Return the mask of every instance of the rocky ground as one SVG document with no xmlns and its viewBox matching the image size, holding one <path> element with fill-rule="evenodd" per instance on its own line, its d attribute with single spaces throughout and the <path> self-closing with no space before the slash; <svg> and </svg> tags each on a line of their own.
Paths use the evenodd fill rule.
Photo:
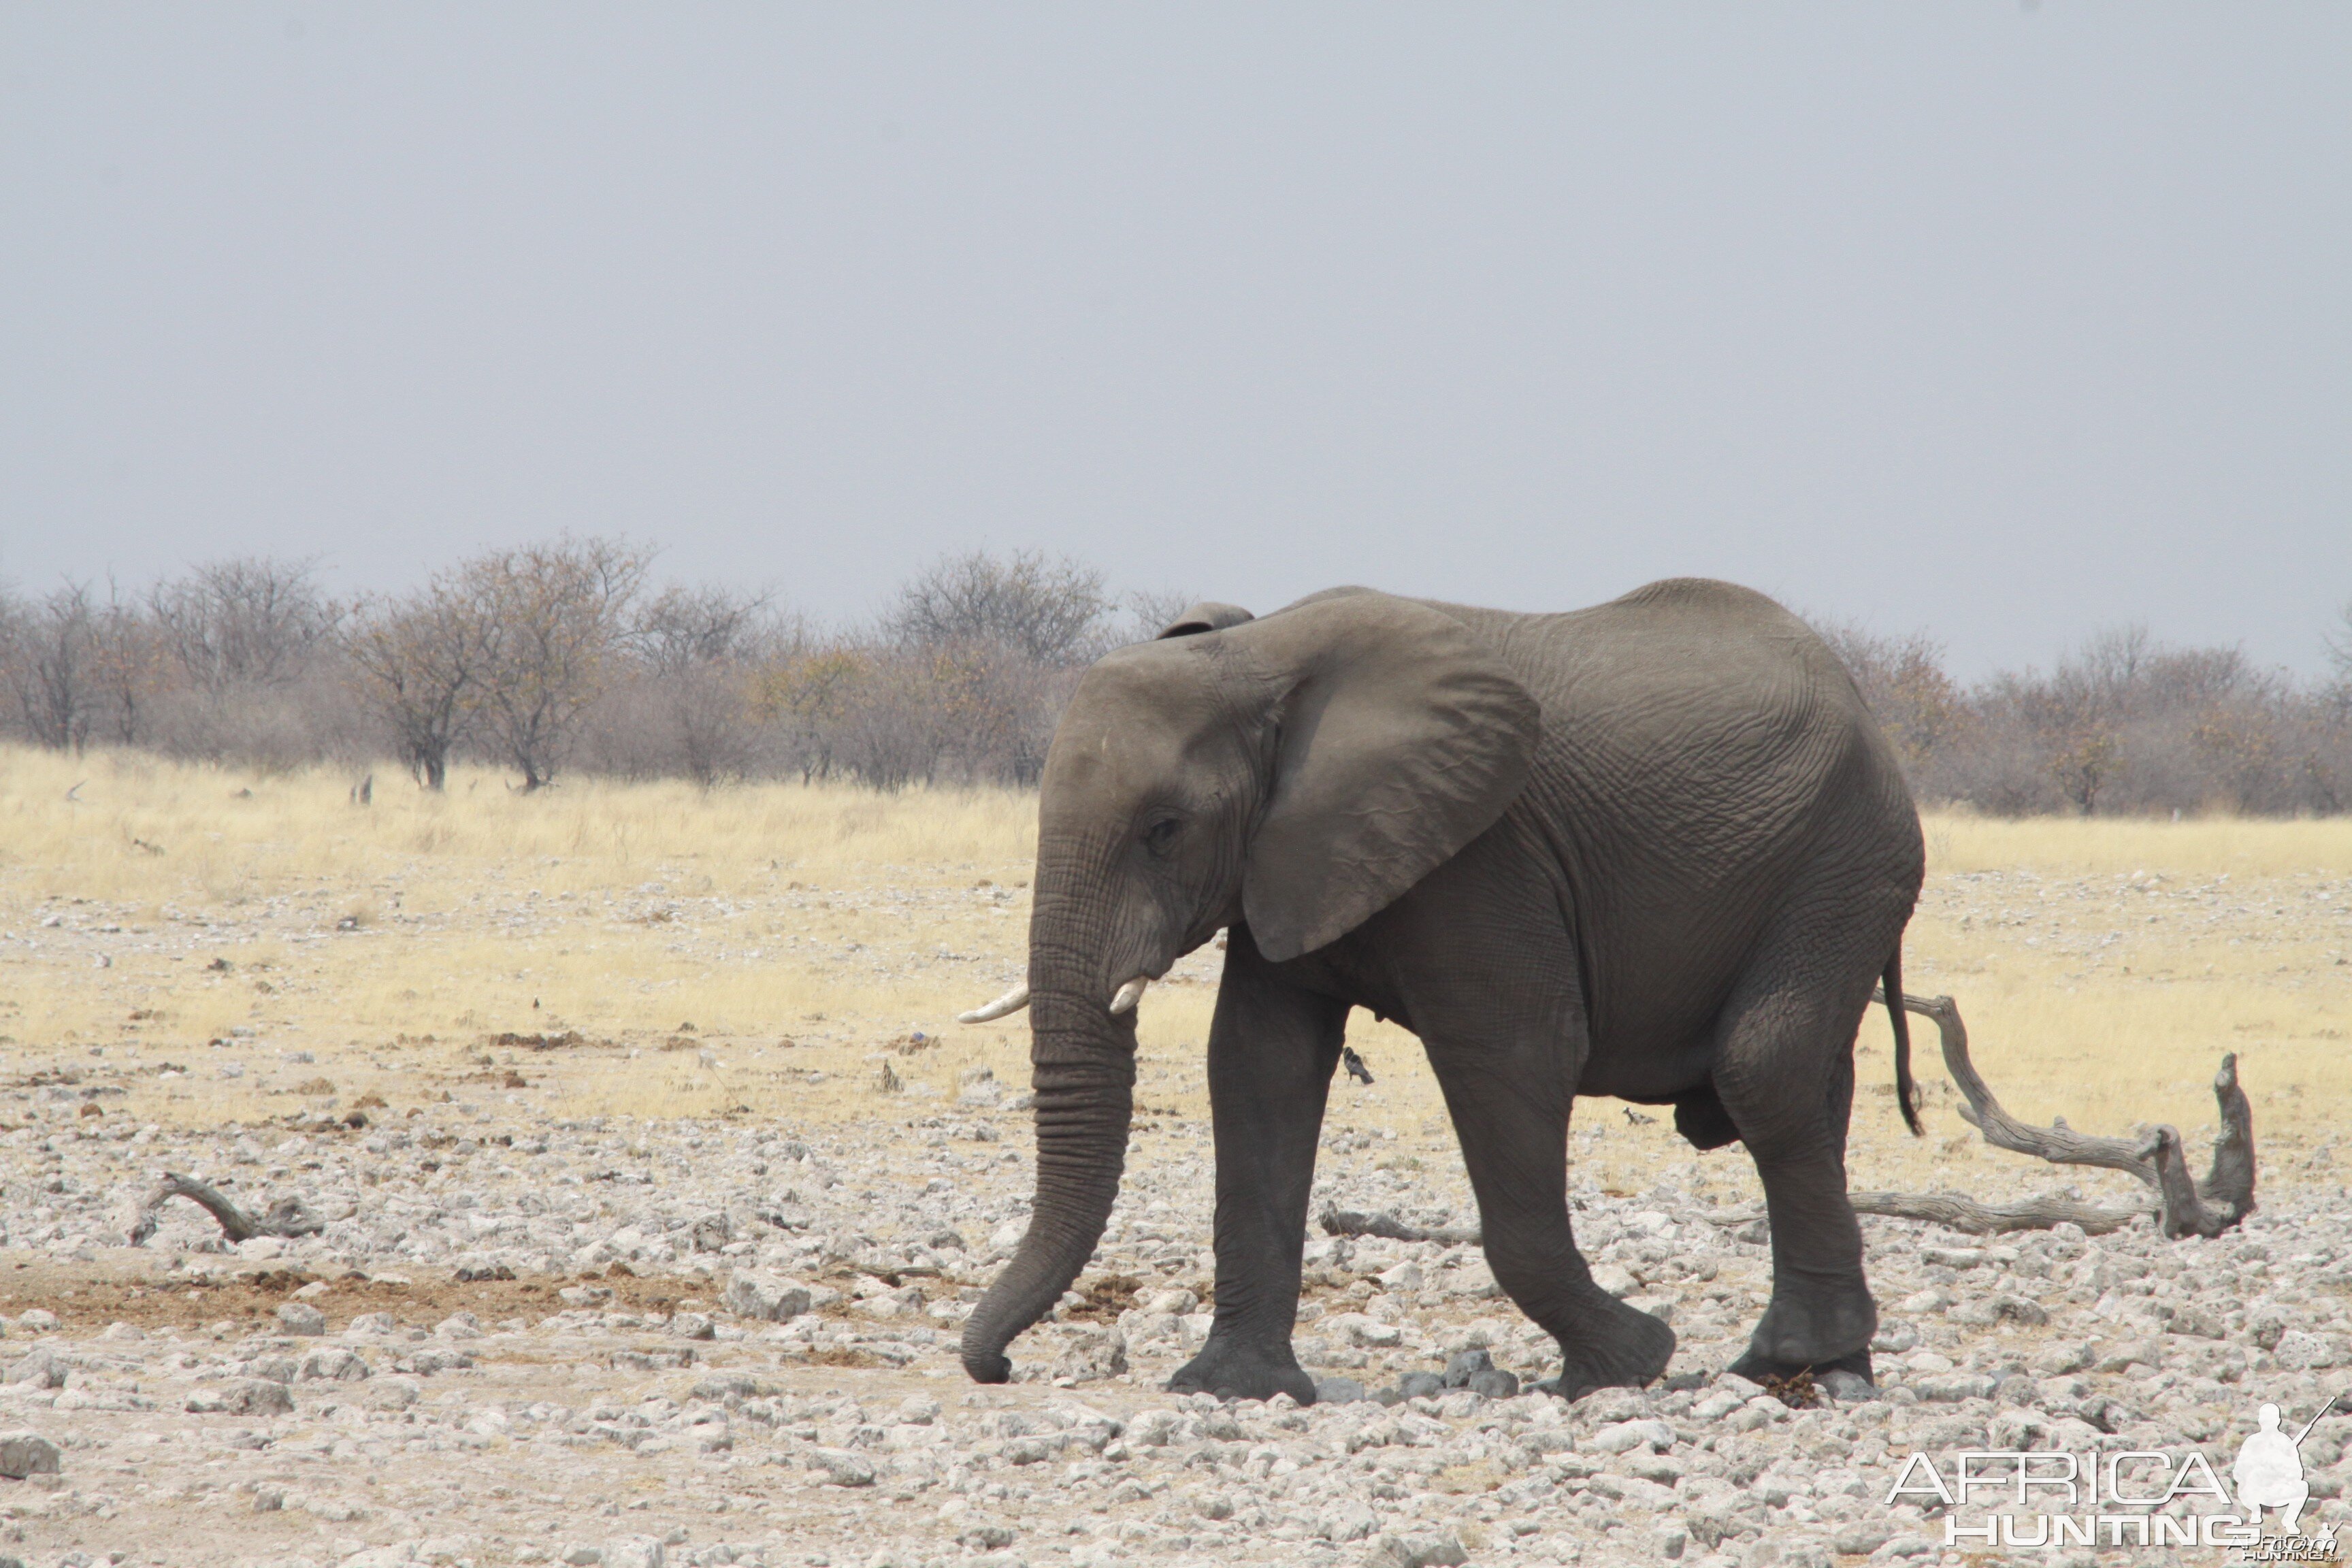
<svg viewBox="0 0 2352 1568">
<path fill-rule="evenodd" d="M 1212 1172 L 1205 1127 L 1143 1108 L 1131 1175 L 1097 1261 L 1057 1316 L 1015 1343 L 1016 1383 L 975 1388 L 952 1355 L 960 1320 L 1021 1233 L 1030 1184 L 1028 1119 L 1008 1087 L 973 1077 L 954 1105 L 908 1108 L 862 1129 L 710 1122 L 533 1124 L 508 1107 L 436 1106 L 357 1129 L 317 1112 L 232 1131 L 174 1133 L 82 1114 L 71 1086 L 20 1085 L 0 1148 L 0 1548 L 28 1564 L 751 1563 L 1669 1562 L 1712 1565 L 1947 1560 L 1940 1516 L 1884 1501 L 1905 1457 L 1966 1448 L 2203 1447 L 2221 1474 L 2266 1399 L 2298 1426 L 2352 1374 L 2352 1230 L 2342 1189 L 2315 1174 L 2274 1191 L 2245 1228 L 2217 1242 L 2161 1242 L 2144 1227 L 2092 1238 L 2070 1229 L 1982 1240 L 1895 1220 L 1865 1222 L 1884 1316 L 1876 1396 L 1799 1409 L 1721 1373 L 1764 1301 L 1769 1247 L 1753 1209 L 1718 1184 L 1746 1166 L 1736 1150 L 1666 1168 L 1641 1192 L 1578 1191 L 1580 1237 L 1608 1287 L 1671 1319 L 1683 1342 L 1665 1385 L 1564 1402 L 1511 1385 L 1549 1374 L 1547 1342 L 1496 1292 L 1475 1247 L 1321 1237 L 1313 1244 L 1298 1346 L 1328 1397 L 1307 1409 L 1160 1392 L 1206 1330 Z M 1444 1140 L 1340 1129 L 1328 1135 L 1317 1204 L 1464 1224 L 1458 1162 Z M 224 1247 L 203 1213 L 176 1198 L 143 1249 L 121 1245 L 138 1199 L 163 1167 L 206 1177 L 250 1207 L 297 1195 L 330 1221 L 321 1236 Z M 2327 1418 L 2303 1447 L 2321 1520 L 2341 1519 L 2352 1417 Z"/>
</svg>

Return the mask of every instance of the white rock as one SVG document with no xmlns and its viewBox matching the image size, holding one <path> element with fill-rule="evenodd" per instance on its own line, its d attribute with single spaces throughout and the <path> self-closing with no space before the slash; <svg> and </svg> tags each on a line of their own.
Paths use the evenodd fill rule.
<svg viewBox="0 0 2352 1568">
<path fill-rule="evenodd" d="M 721 1298 L 721 1305 L 738 1316 L 763 1321 L 786 1321 L 812 1310 L 810 1288 L 793 1279 L 747 1271 L 738 1271 L 731 1275 Z"/>
<path fill-rule="evenodd" d="M 265 1415 L 288 1413 L 293 1409 L 293 1399 L 286 1384 L 268 1378 L 249 1377 L 234 1379 L 221 1384 L 202 1388 L 189 1397 L 185 1406 L 189 1412 L 241 1415 Z"/>
<path fill-rule="evenodd" d="M 1127 1425 L 1127 1436 L 1130 1442 L 1146 1447 L 1161 1447 L 1172 1442 L 1184 1418 L 1181 1412 L 1165 1408 L 1153 1408 L 1139 1413 Z"/>
<path fill-rule="evenodd" d="M 1645 1446 L 1657 1453 L 1672 1447 L 1675 1441 L 1674 1429 L 1664 1421 L 1654 1418 L 1638 1418 L 1601 1426 L 1581 1446 L 1596 1452 L 1617 1455 Z"/>
<path fill-rule="evenodd" d="M 1455 1535 L 1418 1533 L 1406 1534 L 1384 1534 L 1378 1538 L 1365 1561 L 1369 1568 L 1449 1568 L 1468 1562 L 1467 1554 Z"/>
<path fill-rule="evenodd" d="M 1317 1522 L 1317 1533 L 1324 1539 L 1341 1543 L 1366 1539 L 1378 1531 L 1378 1519 L 1368 1506 L 1359 1501 L 1349 1501 L 1326 1510 Z"/>
<path fill-rule="evenodd" d="M 403 1377 L 389 1377 L 373 1380 L 362 1401 L 369 1408 L 393 1411 L 405 1409 L 415 1405 L 421 1396 L 421 1386 L 413 1379 Z"/>
<path fill-rule="evenodd" d="M 604 1544 L 601 1560 L 603 1568 L 665 1568 L 667 1561 L 666 1546 L 662 1541 L 650 1535 L 632 1534 L 613 1539 Z"/>
<path fill-rule="evenodd" d="M 325 1333 L 327 1320 L 320 1310 L 306 1301 L 290 1300 L 278 1305 L 275 1316 L 284 1331 L 299 1336 L 317 1336 Z"/>
<path fill-rule="evenodd" d="M 1332 1329 L 1344 1334 L 1351 1344 L 1368 1348 L 1393 1347 L 1402 1343 L 1402 1332 L 1400 1325 L 1381 1322 L 1360 1313 L 1348 1313 L 1327 1321 Z"/>
<path fill-rule="evenodd" d="M 1594 1284 L 1611 1295 L 1622 1299 L 1633 1295 L 1641 1289 L 1641 1282 L 1630 1271 L 1613 1264 L 1604 1264 L 1591 1269 L 1591 1277 Z"/>
<path fill-rule="evenodd" d="M 27 1431 L 0 1434 L 0 1477 L 19 1480 L 35 1474 L 56 1474 L 60 1472 L 60 1453 L 56 1445 L 39 1435 Z"/>
<path fill-rule="evenodd" d="M 313 1350 L 303 1358 L 298 1375 L 299 1380 L 311 1381 L 358 1382 L 370 1377 L 372 1370 L 363 1359 L 352 1351 L 338 1347 Z"/>
<path fill-rule="evenodd" d="M 874 1465 L 863 1456 L 845 1449 L 820 1447 L 811 1451 L 807 1457 L 808 1468 L 824 1472 L 833 1483 L 845 1487 L 857 1488 L 873 1484 L 877 1474 Z"/>
</svg>

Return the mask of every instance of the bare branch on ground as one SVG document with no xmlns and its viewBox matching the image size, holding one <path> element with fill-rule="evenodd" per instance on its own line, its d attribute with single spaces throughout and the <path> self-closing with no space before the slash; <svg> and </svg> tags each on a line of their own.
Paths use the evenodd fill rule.
<svg viewBox="0 0 2352 1568">
<path fill-rule="evenodd" d="M 1904 994 L 1902 1005 L 1936 1022 L 1948 1069 L 1967 1101 L 1958 1112 L 1993 1145 L 2056 1163 L 2090 1165 L 2126 1172 L 2149 1187 L 2157 1201 L 2148 1212 L 2157 1213 L 2162 1235 L 2175 1238 L 2193 1235 L 2211 1237 L 2240 1222 L 2254 1206 L 2255 1163 L 2249 1102 L 2238 1084 L 2235 1053 L 2225 1056 L 2213 1082 L 2221 1127 L 2208 1179 L 2200 1185 L 2189 1175 L 2181 1135 L 2170 1125 L 2156 1127 L 2133 1139 L 2077 1133 L 2060 1118 L 2046 1129 L 2024 1123 L 2005 1110 L 1971 1062 L 1966 1026 L 1952 997 Z M 1933 1220 L 1965 1230 L 2041 1228 L 2068 1221 L 2094 1232 L 2094 1223 L 2074 1213 L 2060 1213 L 2061 1201 L 2046 1199 L 2008 1207 L 1987 1206 L 1956 1194 L 1853 1194 L 1857 1211 Z M 2089 1205 L 2074 1205 L 2103 1221 L 2119 1212 Z M 1941 1209 L 1976 1223 L 1945 1220 Z M 1885 993 L 1879 987 L 1872 999 L 1884 1005 Z"/>
<path fill-rule="evenodd" d="M 1849 1194 L 1856 1213 L 1928 1221 L 1970 1234 L 1984 1235 L 2051 1227 L 2061 1223 L 2074 1223 L 2089 1235 L 2107 1234 L 2157 1212 L 2156 1204 L 2113 1209 L 2058 1196 L 2042 1196 L 2011 1205 L 1985 1205 L 1965 1195 L 1952 1193 L 1916 1194 L 1885 1192 L 1857 1192 Z"/>
<path fill-rule="evenodd" d="M 162 1205 L 173 1196 L 185 1197 L 207 1211 L 220 1226 L 227 1241 L 235 1243 L 259 1237 L 295 1237 L 320 1234 L 327 1224 L 298 1197 L 281 1198 L 258 1216 L 249 1215 L 226 1196 L 203 1181 L 167 1172 L 142 1205 L 129 1237 L 130 1246 L 143 1246 L 159 1226 Z"/>
<path fill-rule="evenodd" d="M 1328 1203 L 1318 1217 L 1326 1233 L 1334 1237 L 1370 1237 L 1411 1242 L 1432 1242 L 1446 1246 L 1479 1244 L 1482 1233 L 1476 1228 L 1416 1226 L 1402 1221 L 1387 1211 L 1370 1214 L 1342 1210 Z"/>
</svg>

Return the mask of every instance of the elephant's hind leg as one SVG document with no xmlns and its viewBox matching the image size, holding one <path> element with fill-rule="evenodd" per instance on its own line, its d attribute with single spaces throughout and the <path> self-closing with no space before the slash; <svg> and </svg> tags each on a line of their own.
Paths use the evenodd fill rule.
<svg viewBox="0 0 2352 1568">
<path fill-rule="evenodd" d="M 1900 921 L 1837 899 L 1826 899 L 1788 916 L 1762 946 L 1721 1016 L 1714 1085 L 1755 1163 L 1766 1192 L 1773 1256 L 1773 1295 L 1735 1370 L 1749 1377 L 1838 1369 L 1870 1376 L 1869 1345 L 1878 1320 L 1864 1274 L 1863 1239 L 1847 1192 L 1845 1148 L 1853 1080 L 1852 1045 L 1874 973 L 1900 931 Z"/>
<path fill-rule="evenodd" d="M 1566 1141 L 1570 1102 L 1552 1049 L 1532 1044 L 1521 1049 L 1490 1053 L 1443 1047 L 1431 1051 L 1481 1211 L 1486 1256 L 1496 1280 L 1517 1305 L 1559 1342 L 1563 1362 L 1556 1390 L 1571 1399 L 1595 1387 L 1646 1384 L 1662 1374 L 1675 1348 L 1675 1336 L 1664 1321 L 1620 1301 L 1595 1284 L 1574 1240 L 1566 1195 Z"/>
</svg>

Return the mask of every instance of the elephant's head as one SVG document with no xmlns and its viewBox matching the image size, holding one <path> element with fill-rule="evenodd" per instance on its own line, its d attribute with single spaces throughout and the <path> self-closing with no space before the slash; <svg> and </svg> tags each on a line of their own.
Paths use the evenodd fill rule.
<svg viewBox="0 0 2352 1568">
<path fill-rule="evenodd" d="M 1423 605 L 1364 590 L 1333 590 L 1259 620 L 1228 605 L 1194 605 L 1155 641 L 1115 651 L 1086 673 L 1056 731 L 1044 769 L 1027 984 L 965 1018 L 971 1022 L 1031 1007 L 1038 1173 L 1031 1226 L 1016 1255 L 966 1323 L 961 1358 L 976 1381 L 1002 1382 L 1010 1374 L 1003 1347 L 1055 1304 L 1094 1251 L 1118 1189 L 1130 1118 L 1135 1046 L 1133 1009 L 1145 985 L 1228 923 L 1244 921 L 1261 953 L 1277 963 L 1326 945 L 1361 923 L 1495 822 L 1523 785 L 1538 731 L 1538 707 L 1492 651 L 1454 617 Z"/>
</svg>

